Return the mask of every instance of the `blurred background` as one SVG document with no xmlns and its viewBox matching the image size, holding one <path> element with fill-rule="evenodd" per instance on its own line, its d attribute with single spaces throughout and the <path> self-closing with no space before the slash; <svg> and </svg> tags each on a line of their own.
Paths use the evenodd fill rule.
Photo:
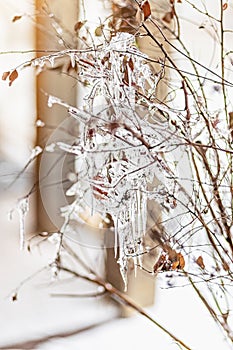
<svg viewBox="0 0 233 350">
<path fill-rule="evenodd" d="M 44 98 L 40 98 L 40 88 L 48 88 L 50 92 L 64 91 L 64 97 L 74 102 L 80 100 L 73 85 L 67 79 L 59 88 L 55 79 L 52 85 L 50 78 L 43 78 L 39 81 L 33 70 L 29 68 L 19 73 L 19 77 L 10 88 L 6 82 L 0 81 L 0 228 L 1 243 L 0 248 L 0 349 L 86 349 L 100 348 L 105 350 L 134 348 L 138 350 L 146 346 L 164 350 L 178 349 L 177 345 L 153 324 L 136 313 L 128 314 L 124 318 L 118 304 L 105 296 L 94 298 L 55 297 L 51 296 L 54 287 L 45 268 L 54 253 L 53 244 L 48 243 L 39 249 L 35 249 L 31 252 L 19 251 L 19 219 L 17 211 L 13 211 L 9 221 L 9 213 L 17 206 L 17 200 L 30 190 L 36 178 L 36 166 L 32 165 L 12 184 L 27 162 L 33 149 L 38 141 L 38 133 L 34 123 L 49 113 L 53 121 L 58 122 L 62 116 L 43 109 Z M 155 316 L 156 320 L 190 345 L 193 350 L 203 350 L 207 348 L 224 350 L 228 348 L 220 332 L 190 287 L 165 289 L 160 288 L 160 279 L 144 288 L 152 288 L 144 293 L 150 296 L 150 301 L 141 301 L 149 313 Z M 0 62 L 1 74 L 36 56 L 33 49 L 48 46 L 51 39 L 47 32 L 39 35 L 36 30 L 34 13 L 42 3 L 30 0 L 21 0 L 17 2 L 12 0 L 0 0 Z M 79 15 L 80 5 L 79 0 L 55 1 L 48 1 L 65 23 L 73 28 Z M 30 212 L 26 220 L 26 232 L 37 232 L 39 223 L 44 231 L 49 224 L 36 195 L 30 198 Z M 90 0 L 86 2 L 86 15 L 95 25 L 99 23 L 99 18 L 109 12 L 105 1 Z M 56 291 L 75 291 L 88 292 L 90 285 L 81 281 L 67 281 L 66 285 L 61 284 Z M 139 288 L 136 284 L 132 293 L 136 295 Z M 101 270 L 103 262 L 100 257 L 98 266 Z M 92 252 L 83 251 L 84 256 L 92 255 Z M 37 23 L 37 30 L 44 19 L 40 18 L 42 22 Z M 34 276 L 37 271 L 42 272 Z M 19 293 L 17 288 L 21 286 Z"/>
</svg>

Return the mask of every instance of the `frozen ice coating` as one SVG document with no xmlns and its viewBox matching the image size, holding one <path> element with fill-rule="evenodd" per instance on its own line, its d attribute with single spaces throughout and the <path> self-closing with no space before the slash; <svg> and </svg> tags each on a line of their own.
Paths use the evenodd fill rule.
<svg viewBox="0 0 233 350">
<path fill-rule="evenodd" d="M 39 146 L 37 146 L 33 148 L 30 156 L 30 160 L 32 160 L 37 157 L 41 152 L 42 154 L 43 149 Z"/>
<path fill-rule="evenodd" d="M 127 277 L 128 261 L 131 257 L 135 263 L 135 268 L 141 264 L 140 258 L 143 252 L 143 240 L 147 225 L 147 202 L 149 198 L 161 203 L 168 202 L 169 194 L 174 192 L 174 161 L 168 157 L 172 149 L 170 140 L 172 135 L 168 122 L 159 120 L 154 110 L 150 106 L 150 101 L 147 105 L 139 103 L 140 98 L 139 93 L 149 97 L 156 93 L 158 78 L 152 79 L 153 74 L 146 60 L 146 56 L 137 49 L 134 36 L 127 33 L 118 33 L 109 43 L 105 43 L 100 49 L 78 52 L 67 52 L 74 66 L 76 60 L 82 63 L 79 68 L 79 79 L 83 81 L 88 88 L 88 93 L 83 100 L 83 106 L 79 107 L 71 106 L 57 97 L 48 94 L 48 107 L 58 104 L 66 108 L 70 116 L 79 122 L 79 131 L 77 142 L 71 145 L 61 141 L 57 142 L 46 147 L 46 151 L 53 151 L 55 147 L 76 156 L 77 178 L 66 192 L 67 196 L 75 195 L 75 200 L 72 204 L 61 209 L 61 213 L 65 220 L 62 230 L 67 233 L 69 229 L 69 220 L 83 220 L 79 215 L 88 207 L 92 214 L 97 213 L 103 216 L 110 215 L 114 223 L 115 237 L 115 255 L 120 266 L 121 273 L 127 289 Z M 50 62 L 52 57 L 46 57 Z"/>
<path fill-rule="evenodd" d="M 58 98 L 54 96 L 50 95 L 49 95 L 47 104 L 49 108 L 53 107 L 54 104 L 62 104 L 61 100 Z"/>
<path fill-rule="evenodd" d="M 71 64 L 72 68 L 74 68 L 76 64 L 76 56 L 74 52 L 71 52 L 70 55 Z"/>
<path fill-rule="evenodd" d="M 112 50 L 126 51 L 131 45 L 135 44 L 135 39 L 133 35 L 126 32 L 118 32 L 116 36 L 112 38 L 109 44 L 109 45 L 106 46 L 107 50 L 111 51 Z"/>
<path fill-rule="evenodd" d="M 52 55 L 49 59 L 48 59 L 51 65 L 51 67 L 54 67 L 55 59 Z"/>
<path fill-rule="evenodd" d="M 147 198 L 159 199 L 159 203 L 164 201 L 173 187 L 172 179 L 174 174 L 171 163 L 168 165 L 163 154 L 167 146 L 167 139 L 171 137 L 167 123 L 156 121 L 152 124 L 147 121 L 147 112 L 146 108 L 135 107 L 136 95 L 135 86 L 144 93 L 146 83 L 150 88 L 150 93 L 155 90 L 156 82 L 151 82 L 151 72 L 149 67 L 145 62 L 145 56 L 135 47 L 135 37 L 127 33 L 119 33 L 100 51 L 95 52 L 95 65 L 89 64 L 82 71 L 82 77 L 88 81 L 91 90 L 84 100 L 83 110 L 69 107 L 70 114 L 82 122 L 80 128 L 81 146 L 76 153 L 76 148 L 62 143 L 57 144 L 62 150 L 77 154 L 82 149 L 83 155 L 78 164 L 78 181 L 67 191 L 67 195 L 76 195 L 75 204 L 63 210 L 63 217 L 74 217 L 75 213 L 84 210 L 84 206 L 88 205 L 92 213 L 110 214 L 114 222 L 115 236 L 115 256 L 117 257 L 123 279 L 127 289 L 127 270 L 128 258 L 133 257 L 136 266 L 141 264 L 140 257 L 143 251 L 143 238 L 146 231 L 147 217 Z M 56 98 L 50 97 L 48 102 L 62 104 Z M 90 61 L 91 57 L 89 53 L 85 55 L 85 62 Z M 102 96 L 102 105 L 98 105 L 98 96 Z M 155 175 L 157 180 L 155 186 Z"/>
<path fill-rule="evenodd" d="M 74 154 L 77 155 L 77 156 L 82 154 L 82 147 L 79 145 L 70 145 L 63 142 L 58 142 L 56 143 L 59 148 L 64 151 L 68 153 Z"/>
</svg>

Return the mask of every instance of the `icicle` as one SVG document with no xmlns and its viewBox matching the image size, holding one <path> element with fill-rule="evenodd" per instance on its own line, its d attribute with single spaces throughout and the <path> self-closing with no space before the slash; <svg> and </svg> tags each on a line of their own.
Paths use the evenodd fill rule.
<svg viewBox="0 0 233 350">
<path fill-rule="evenodd" d="M 117 258 L 118 248 L 118 236 L 117 221 L 116 224 L 115 228 L 114 243 L 114 254 L 115 258 Z"/>
<path fill-rule="evenodd" d="M 141 213 L 142 232 L 143 236 L 144 236 L 146 232 L 147 218 L 147 195 L 143 192 L 141 193 L 142 199 L 141 204 L 142 208 Z"/>
<path fill-rule="evenodd" d="M 71 63 L 72 68 L 75 68 L 76 62 L 76 60 L 75 53 L 71 52 L 73 53 L 70 53 L 70 57 Z"/>
<path fill-rule="evenodd" d="M 48 58 L 48 62 L 49 61 L 52 68 L 54 67 L 55 60 L 56 59 L 52 56 Z"/>
<path fill-rule="evenodd" d="M 117 261 L 120 267 L 120 271 L 122 278 L 122 279 L 124 283 L 124 291 L 127 291 L 128 283 L 127 272 L 127 259 L 125 255 L 123 250 L 124 244 L 122 240 L 123 239 L 122 235 L 119 235 L 119 251 L 120 249 L 119 257 L 118 261 Z"/>
<path fill-rule="evenodd" d="M 29 210 L 29 201 L 28 197 L 24 197 L 26 198 L 23 198 L 18 202 L 17 209 L 19 215 L 20 233 L 20 249 L 23 250 L 25 246 L 25 217 L 27 213 Z"/>
<path fill-rule="evenodd" d="M 134 267 L 134 275 L 136 279 L 137 276 L 138 262 L 138 257 L 136 256 L 133 257 Z"/>
<path fill-rule="evenodd" d="M 139 190 L 136 191 L 137 205 L 137 231 L 138 237 L 140 237 L 142 233 L 141 231 L 142 229 L 141 222 L 142 224 L 141 219 L 141 195 Z"/>
<path fill-rule="evenodd" d="M 118 250 L 118 215 L 112 214 L 112 217 L 114 225 L 114 254 L 115 258 L 117 258 Z"/>
</svg>

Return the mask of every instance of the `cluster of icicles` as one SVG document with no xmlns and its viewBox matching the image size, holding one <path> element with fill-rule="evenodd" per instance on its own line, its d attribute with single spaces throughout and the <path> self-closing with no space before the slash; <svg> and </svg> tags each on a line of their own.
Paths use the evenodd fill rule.
<svg viewBox="0 0 233 350">
<path fill-rule="evenodd" d="M 173 184 L 174 173 L 163 154 L 169 154 L 167 147 L 167 141 L 170 137 L 167 123 L 158 119 L 155 114 L 146 104 L 146 98 L 140 97 L 155 94 L 157 82 L 156 75 L 153 75 L 146 61 L 146 56 L 136 48 L 134 36 L 127 33 L 119 33 L 100 49 L 102 50 L 72 53 L 72 64 L 79 66 L 79 77 L 91 88 L 89 94 L 85 97 L 82 109 L 70 106 L 56 97 L 49 95 L 48 106 L 59 104 L 67 108 L 69 115 L 76 119 L 80 124 L 77 145 L 69 145 L 60 141 L 56 146 L 65 151 L 75 155 L 78 172 L 78 179 L 67 192 L 67 195 L 75 195 L 75 202 L 62 209 L 62 214 L 65 218 L 64 231 L 69 230 L 68 220 L 73 219 L 77 220 L 77 213 L 82 213 L 88 205 L 92 213 L 98 212 L 103 217 L 107 214 L 111 216 L 114 225 L 115 235 L 115 253 L 126 288 L 127 286 L 127 271 L 128 259 L 133 258 L 136 266 L 141 265 L 141 257 L 144 249 L 143 238 L 147 229 L 147 203 L 149 199 L 168 203 Z M 45 63 L 42 58 L 41 64 Z"/>
</svg>

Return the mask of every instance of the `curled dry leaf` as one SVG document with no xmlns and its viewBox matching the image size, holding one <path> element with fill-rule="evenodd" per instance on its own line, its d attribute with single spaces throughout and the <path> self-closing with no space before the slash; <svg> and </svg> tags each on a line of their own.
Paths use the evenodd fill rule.
<svg viewBox="0 0 233 350">
<path fill-rule="evenodd" d="M 223 11 L 227 9 L 228 7 L 228 3 L 224 3 L 222 6 Z"/>
<path fill-rule="evenodd" d="M 177 254 L 179 261 L 179 269 L 184 269 L 185 265 L 185 260 L 182 254 L 180 253 Z"/>
<path fill-rule="evenodd" d="M 2 75 L 2 80 L 4 80 L 5 81 L 8 77 L 10 75 L 10 71 L 6 71 L 8 72 L 4 72 Z"/>
<path fill-rule="evenodd" d="M 171 23 L 171 22 L 174 17 L 174 9 L 168 12 L 163 16 L 162 20 L 167 23 Z"/>
<path fill-rule="evenodd" d="M 161 254 L 159 258 L 155 264 L 153 268 L 154 273 L 158 272 L 158 271 L 162 270 L 166 262 L 166 258 L 165 254 Z"/>
<path fill-rule="evenodd" d="M 171 270 L 182 269 L 180 270 L 184 269 L 185 265 L 185 261 L 183 255 L 181 253 L 177 253 L 175 260 L 175 262 L 174 260 L 171 267 L 173 269 Z"/>
<path fill-rule="evenodd" d="M 13 23 L 21 19 L 22 17 L 22 15 L 15 15 L 12 20 Z"/>
<path fill-rule="evenodd" d="M 74 26 L 74 31 L 77 32 L 81 29 L 86 22 L 87 21 L 78 21 Z"/>
<path fill-rule="evenodd" d="M 143 12 L 144 16 L 144 20 L 145 20 L 151 15 L 151 11 L 150 4 L 148 0 L 144 1 L 143 1 L 140 7 Z"/>
<path fill-rule="evenodd" d="M 8 78 L 9 78 L 9 86 L 11 86 L 14 81 L 18 78 L 18 73 L 16 69 L 14 70 L 10 73 L 10 74 Z"/>
<path fill-rule="evenodd" d="M 100 37 L 98 36 L 102 36 L 103 32 L 104 25 L 102 24 L 96 28 L 95 31 L 95 36 Z"/>
<path fill-rule="evenodd" d="M 132 59 L 131 56 L 128 62 L 128 64 L 132 72 L 134 69 L 134 64 Z"/>
<path fill-rule="evenodd" d="M 222 266 L 225 271 L 229 271 L 230 269 L 229 264 L 228 266 L 227 262 L 224 261 L 222 265 Z"/>
<path fill-rule="evenodd" d="M 179 268 L 179 262 L 177 259 L 176 261 L 172 263 L 172 270 L 175 270 Z"/>
<path fill-rule="evenodd" d="M 168 271 L 180 270 L 184 269 L 185 265 L 185 260 L 182 254 L 180 253 L 178 253 L 174 250 L 172 249 L 168 251 L 170 252 L 164 253 L 162 253 L 159 258 L 155 264 L 153 268 L 154 273 L 161 271 Z"/>
<path fill-rule="evenodd" d="M 198 266 L 202 269 L 205 269 L 205 265 L 203 259 L 203 258 L 204 257 L 200 256 L 196 259 L 195 263 L 196 262 Z"/>
</svg>

